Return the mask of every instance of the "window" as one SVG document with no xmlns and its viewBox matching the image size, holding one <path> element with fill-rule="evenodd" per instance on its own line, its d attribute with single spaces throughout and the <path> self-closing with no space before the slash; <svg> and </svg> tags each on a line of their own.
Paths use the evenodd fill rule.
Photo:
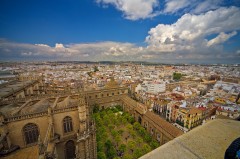
<svg viewBox="0 0 240 159">
<path fill-rule="evenodd" d="M 151 134 L 153 135 L 154 131 L 153 127 L 151 130 Z"/>
<path fill-rule="evenodd" d="M 72 159 L 76 158 L 75 151 L 75 145 L 73 141 L 71 140 L 69 140 L 65 145 L 65 153 L 66 159 Z"/>
<path fill-rule="evenodd" d="M 160 143 L 160 138 L 161 136 L 158 132 L 157 137 L 157 139 Z"/>
<path fill-rule="evenodd" d="M 99 95 L 95 95 L 96 99 L 98 96 Z"/>
<path fill-rule="evenodd" d="M 64 133 L 67 133 L 73 131 L 72 120 L 72 118 L 68 116 L 64 118 L 63 121 Z"/>
<path fill-rule="evenodd" d="M 114 93 L 111 94 L 114 95 Z"/>
<path fill-rule="evenodd" d="M 148 125 L 145 121 L 144 126 L 146 130 L 148 126 Z"/>
<path fill-rule="evenodd" d="M 141 125 L 142 123 L 142 119 L 139 115 L 138 120 L 138 121 Z"/>
<path fill-rule="evenodd" d="M 38 140 L 39 133 L 38 126 L 36 124 L 30 123 L 26 125 L 23 127 L 23 130 L 25 141 L 27 145 L 29 144 L 36 143 Z"/>
</svg>

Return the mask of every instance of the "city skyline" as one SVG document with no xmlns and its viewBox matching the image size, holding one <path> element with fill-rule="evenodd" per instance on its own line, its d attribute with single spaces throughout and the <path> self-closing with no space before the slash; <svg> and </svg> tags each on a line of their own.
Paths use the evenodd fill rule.
<svg viewBox="0 0 240 159">
<path fill-rule="evenodd" d="M 123 0 L 85 0 L 68 2 L 63 0 L 61 1 L 34 1 L 23 0 L 18 2 L 8 1 L 0 1 L 0 49 L 1 61 L 9 60 L 31 61 L 45 60 L 82 61 L 144 61 L 166 63 L 239 63 L 240 59 L 240 37 L 239 33 L 240 27 L 240 22 L 238 19 L 240 15 L 240 4 L 235 0 L 228 1 L 220 0 L 206 0 L 202 2 L 195 0 L 168 0 L 164 1 L 156 0 L 135 0 L 131 1 Z"/>
</svg>

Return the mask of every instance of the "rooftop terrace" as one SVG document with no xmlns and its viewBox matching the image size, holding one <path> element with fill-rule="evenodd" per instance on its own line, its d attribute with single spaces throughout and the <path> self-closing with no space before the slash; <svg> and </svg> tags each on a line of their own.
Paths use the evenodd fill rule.
<svg viewBox="0 0 240 159">
<path fill-rule="evenodd" d="M 183 135 L 176 138 L 160 147 L 154 150 L 140 158 L 141 159 L 184 159 L 188 158 L 195 159 L 215 159 L 224 158 L 225 151 L 232 142 L 233 141 L 240 136 L 240 123 L 239 121 L 224 119 L 216 119 L 209 122 L 202 126 L 198 127 L 187 133 Z"/>
</svg>

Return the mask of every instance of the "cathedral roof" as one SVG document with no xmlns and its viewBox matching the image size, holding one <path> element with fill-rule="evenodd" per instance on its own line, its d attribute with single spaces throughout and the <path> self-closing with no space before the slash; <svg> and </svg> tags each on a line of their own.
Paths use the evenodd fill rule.
<svg viewBox="0 0 240 159">
<path fill-rule="evenodd" d="M 105 88 L 114 88 L 119 87 L 119 84 L 113 79 L 115 78 L 111 78 L 111 80 L 110 81 L 106 83 Z"/>
</svg>

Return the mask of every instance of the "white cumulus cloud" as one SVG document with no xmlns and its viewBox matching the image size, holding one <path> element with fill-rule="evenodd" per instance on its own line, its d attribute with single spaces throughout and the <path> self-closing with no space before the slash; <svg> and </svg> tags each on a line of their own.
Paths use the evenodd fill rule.
<svg viewBox="0 0 240 159">
<path fill-rule="evenodd" d="M 170 25 L 162 24 L 157 25 L 155 28 L 150 29 L 149 36 L 146 37 L 146 41 L 149 45 L 149 49 L 150 49 L 162 52 L 172 52 L 182 50 L 187 50 L 202 49 L 208 45 L 217 44 L 221 43 L 225 41 L 237 33 L 234 31 L 240 30 L 240 21 L 238 20 L 240 16 L 240 9 L 236 7 L 231 7 L 229 8 L 220 8 L 216 10 L 207 12 L 203 14 L 198 15 L 188 14 L 183 15 L 176 23 Z M 211 42 L 208 42 L 207 37 L 213 34 L 220 34 L 219 37 Z M 221 32 L 233 32 L 229 34 L 221 34 Z"/>
<path fill-rule="evenodd" d="M 220 33 L 216 38 L 212 39 L 209 41 L 208 40 L 207 46 L 210 46 L 222 43 L 226 41 L 230 38 L 236 35 L 237 33 L 235 30 L 234 32 L 227 34 L 223 32 Z"/>
<path fill-rule="evenodd" d="M 55 48 L 60 49 L 65 48 L 63 44 L 59 43 L 56 43 L 55 46 Z"/>
<path fill-rule="evenodd" d="M 202 13 L 207 11 L 216 9 L 220 7 L 221 5 L 222 3 L 223 5 L 223 0 L 205 0 L 197 4 L 195 8 L 190 12 L 195 13 Z"/>
<path fill-rule="evenodd" d="M 198 14 L 202 13 L 219 8 L 224 4 L 224 0 L 201 0 L 203 1 L 195 0 L 165 0 L 165 3 L 163 12 L 166 13 L 175 13 L 179 12 L 184 13 L 188 12 Z"/>
<path fill-rule="evenodd" d="M 150 18 L 155 16 L 159 14 L 160 13 L 153 10 L 159 5 L 159 4 L 158 0 L 96 0 L 96 2 L 103 5 L 113 5 L 119 10 L 123 12 L 125 18 L 130 20 L 134 20 Z"/>
<path fill-rule="evenodd" d="M 180 10 L 189 6 L 192 2 L 192 0 L 166 0 L 165 5 L 165 7 L 164 12 L 167 13 L 174 13 Z"/>
</svg>

